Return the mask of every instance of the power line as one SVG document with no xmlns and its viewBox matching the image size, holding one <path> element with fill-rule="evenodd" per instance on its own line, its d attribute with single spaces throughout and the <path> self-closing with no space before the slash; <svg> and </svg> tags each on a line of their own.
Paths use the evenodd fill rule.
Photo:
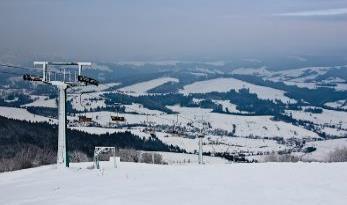
<svg viewBox="0 0 347 205">
<path fill-rule="evenodd" d="M 0 71 L 0 73 L 6 74 L 13 75 L 23 76 L 24 74 L 12 72 L 4 71 Z"/>
<path fill-rule="evenodd" d="M 24 67 L 20 66 L 16 66 L 8 64 L 0 64 L 0 66 L 4 67 L 13 68 L 24 70 L 31 70 L 36 68 Z"/>
</svg>

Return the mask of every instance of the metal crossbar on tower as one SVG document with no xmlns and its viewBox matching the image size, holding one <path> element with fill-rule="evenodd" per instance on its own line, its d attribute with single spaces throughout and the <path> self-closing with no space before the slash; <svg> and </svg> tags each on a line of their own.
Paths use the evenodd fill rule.
<svg viewBox="0 0 347 205">
<path fill-rule="evenodd" d="M 66 126 L 67 119 L 66 116 L 66 92 L 68 88 L 79 86 L 90 85 L 98 85 L 98 83 L 95 79 L 82 75 L 82 68 L 85 66 L 91 66 L 91 62 L 55 62 L 39 61 L 34 62 L 34 66 L 42 65 L 42 76 L 33 76 L 29 74 L 23 75 L 23 80 L 34 81 L 39 81 L 48 84 L 53 85 L 57 87 L 59 91 L 58 116 L 58 142 L 57 163 L 58 167 L 69 167 L 69 162 L 67 154 Z M 53 80 L 52 73 L 56 74 L 58 72 L 51 71 L 50 68 L 55 66 L 59 66 L 63 67 L 62 79 L 57 79 L 55 75 Z M 75 77 L 71 79 L 71 73 L 66 73 L 66 66 L 78 66 L 78 72 L 75 72 Z M 68 78 L 66 77 L 68 74 Z"/>
</svg>

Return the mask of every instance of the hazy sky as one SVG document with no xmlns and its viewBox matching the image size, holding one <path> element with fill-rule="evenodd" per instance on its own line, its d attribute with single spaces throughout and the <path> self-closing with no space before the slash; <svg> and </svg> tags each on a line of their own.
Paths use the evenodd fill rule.
<svg viewBox="0 0 347 205">
<path fill-rule="evenodd" d="M 266 55 L 286 55 L 290 56 L 311 55 L 323 55 L 346 54 L 347 48 L 347 0 L 341 0 L 195 0 L 42 0 L 0 0 L 0 55 L 10 51 L 17 52 L 30 56 L 47 56 L 67 58 L 75 58 L 105 61 L 128 60 L 185 59 L 193 58 L 220 59 L 231 57 L 245 57 L 253 58 Z"/>
</svg>

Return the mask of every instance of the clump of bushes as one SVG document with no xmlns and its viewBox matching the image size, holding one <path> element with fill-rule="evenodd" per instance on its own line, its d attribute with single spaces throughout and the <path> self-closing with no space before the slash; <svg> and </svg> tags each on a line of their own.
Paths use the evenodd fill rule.
<svg viewBox="0 0 347 205">
<path fill-rule="evenodd" d="M 328 154 L 328 162 L 347 162 L 347 147 L 343 147 L 345 148 L 338 148 Z"/>
<path fill-rule="evenodd" d="M 273 152 L 272 154 L 265 156 L 264 161 L 265 162 L 296 162 L 300 161 L 300 158 L 299 157 L 288 154 L 283 154 L 281 155 Z"/>
<path fill-rule="evenodd" d="M 92 160 L 87 156 L 87 154 L 86 153 L 79 151 L 76 150 L 70 153 L 69 154 L 69 158 L 70 162 L 87 162 Z"/>
<path fill-rule="evenodd" d="M 28 168 L 55 163 L 56 161 L 56 152 L 46 148 L 40 148 L 36 146 L 31 145 L 27 145 L 24 147 L 12 157 L 4 157 L 0 158 L 0 172 L 11 171 Z"/>
<path fill-rule="evenodd" d="M 161 155 L 157 153 L 142 153 L 141 157 L 141 161 L 139 162 L 148 163 L 159 164 L 163 164 L 162 155 Z"/>
</svg>

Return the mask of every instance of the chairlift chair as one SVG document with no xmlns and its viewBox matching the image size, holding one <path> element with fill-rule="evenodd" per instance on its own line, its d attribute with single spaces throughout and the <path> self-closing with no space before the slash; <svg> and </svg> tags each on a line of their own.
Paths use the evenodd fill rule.
<svg viewBox="0 0 347 205">
<path fill-rule="evenodd" d="M 125 117 L 121 116 L 119 116 L 119 106 L 122 104 L 116 103 L 115 102 L 116 108 L 116 115 L 111 115 L 111 118 L 112 122 L 124 122 L 126 121 Z"/>
</svg>

